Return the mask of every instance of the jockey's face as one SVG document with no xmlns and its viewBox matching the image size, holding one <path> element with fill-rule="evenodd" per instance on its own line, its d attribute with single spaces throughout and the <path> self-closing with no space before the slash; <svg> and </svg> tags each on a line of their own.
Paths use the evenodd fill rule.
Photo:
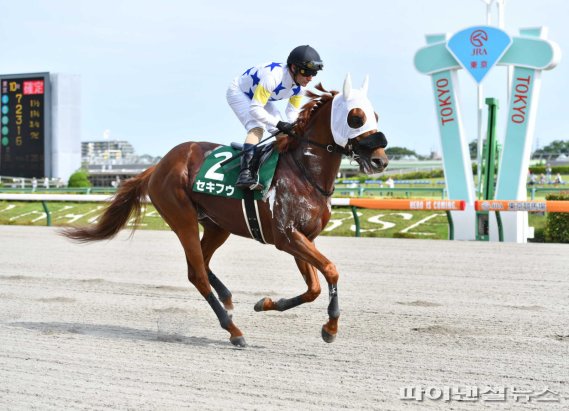
<svg viewBox="0 0 569 411">
<path fill-rule="evenodd" d="M 298 70 L 297 66 L 293 64 L 291 67 L 292 69 L 292 73 L 296 73 L 296 75 L 294 75 L 294 81 L 299 85 L 303 87 L 306 87 L 310 82 L 313 78 L 315 76 L 309 75 L 307 74 L 309 73 L 301 73 L 305 70 Z"/>
</svg>

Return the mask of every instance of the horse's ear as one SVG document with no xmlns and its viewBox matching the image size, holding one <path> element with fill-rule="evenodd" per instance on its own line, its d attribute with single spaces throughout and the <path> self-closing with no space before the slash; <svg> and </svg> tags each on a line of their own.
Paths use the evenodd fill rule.
<svg viewBox="0 0 569 411">
<path fill-rule="evenodd" d="M 367 96 L 369 80 L 369 75 L 366 75 L 361 89 L 364 95 Z"/>
<path fill-rule="evenodd" d="M 351 77 L 349 73 L 348 73 L 345 79 L 343 87 L 343 96 L 344 100 L 348 100 L 350 96 L 352 87 L 351 82 Z"/>
</svg>

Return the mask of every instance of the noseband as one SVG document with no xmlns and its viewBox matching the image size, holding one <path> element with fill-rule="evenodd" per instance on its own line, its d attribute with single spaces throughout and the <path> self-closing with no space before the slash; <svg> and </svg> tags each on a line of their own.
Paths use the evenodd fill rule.
<svg viewBox="0 0 569 411">
<path fill-rule="evenodd" d="M 349 140 L 347 146 L 347 152 L 355 152 L 357 153 L 361 150 L 371 152 L 379 148 L 385 148 L 387 145 L 387 140 L 384 134 L 378 131 L 360 140 L 354 139 Z"/>
<path fill-rule="evenodd" d="M 354 139 L 349 140 L 345 148 L 335 143 L 333 144 L 323 144 L 309 139 L 305 140 L 300 139 L 297 135 L 292 135 L 302 142 L 322 148 L 331 153 L 339 153 L 348 157 L 353 157 L 354 153 L 358 153 L 361 151 L 365 151 L 372 152 L 379 148 L 385 148 L 388 143 L 386 137 L 382 132 L 378 131 L 360 140 Z"/>
</svg>

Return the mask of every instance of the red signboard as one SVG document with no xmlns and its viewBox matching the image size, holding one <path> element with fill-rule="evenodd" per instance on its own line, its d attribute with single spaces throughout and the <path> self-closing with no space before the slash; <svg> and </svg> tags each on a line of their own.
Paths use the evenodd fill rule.
<svg viewBox="0 0 569 411">
<path fill-rule="evenodd" d="M 23 94 L 26 95 L 33 95 L 44 94 L 44 81 L 42 80 L 34 80 L 32 81 L 24 81 L 23 84 Z"/>
</svg>

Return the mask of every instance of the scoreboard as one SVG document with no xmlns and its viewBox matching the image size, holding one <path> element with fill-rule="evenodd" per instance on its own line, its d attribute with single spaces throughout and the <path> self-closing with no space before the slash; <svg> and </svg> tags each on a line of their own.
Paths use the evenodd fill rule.
<svg viewBox="0 0 569 411">
<path fill-rule="evenodd" d="M 0 150 L 0 176 L 23 177 L 28 178 L 49 176 L 51 164 L 51 101 L 50 78 L 49 73 L 34 73 L 36 74 L 0 75 L 0 113 L 1 117 Z"/>
</svg>

